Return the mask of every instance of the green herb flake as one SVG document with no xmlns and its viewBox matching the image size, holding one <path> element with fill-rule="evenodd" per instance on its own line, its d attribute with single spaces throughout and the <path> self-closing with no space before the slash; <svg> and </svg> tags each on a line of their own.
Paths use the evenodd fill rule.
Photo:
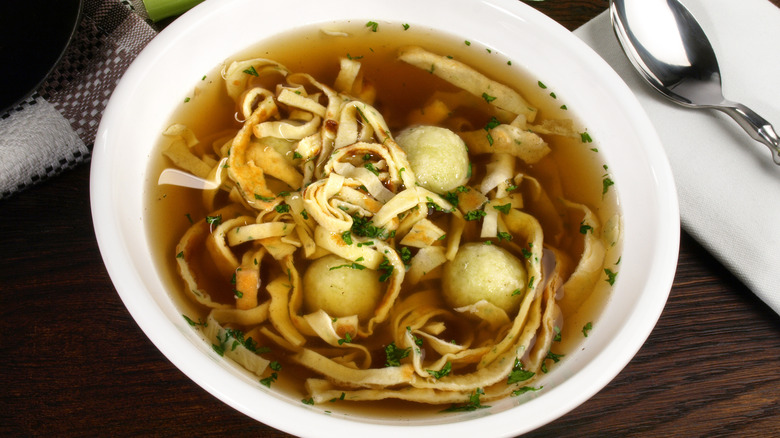
<svg viewBox="0 0 780 438">
<path fill-rule="evenodd" d="M 304 404 L 309 405 L 314 405 L 314 402 L 313 397 L 311 397 L 307 399 L 303 399 L 300 401 Z"/>
<path fill-rule="evenodd" d="M 269 377 L 264 378 L 259 380 L 260 383 L 265 386 L 269 388 L 270 388 L 272 383 L 273 383 L 278 380 L 278 375 L 276 372 L 272 372 Z"/>
<path fill-rule="evenodd" d="M 378 28 L 378 23 L 374 21 L 368 21 L 365 26 L 365 27 L 370 28 L 371 31 L 373 32 L 377 32 Z"/>
<path fill-rule="evenodd" d="M 518 289 L 520 288 L 516 289 L 511 293 L 511 297 L 512 296 L 520 295 L 522 293 L 522 289 Z"/>
<path fill-rule="evenodd" d="M 403 30 L 408 30 L 410 27 L 410 25 L 406 23 L 404 23 L 403 25 L 402 23 Z"/>
<path fill-rule="evenodd" d="M 224 356 L 224 349 L 221 345 L 213 344 L 212 345 L 212 349 L 220 356 Z"/>
<path fill-rule="evenodd" d="M 348 245 L 352 245 L 353 243 L 353 239 L 352 239 L 350 230 L 345 230 L 341 235 L 342 240 Z"/>
<path fill-rule="evenodd" d="M 560 109 L 563 110 L 568 110 L 567 106 L 564 104 L 565 105 L 561 105 Z"/>
<path fill-rule="evenodd" d="M 613 184 L 614 186 L 614 181 L 609 178 L 610 177 L 605 177 L 602 182 L 603 184 L 602 195 L 606 194 L 609 189 Z"/>
<path fill-rule="evenodd" d="M 186 97 L 184 100 L 184 103 L 188 103 L 191 99 L 190 97 Z"/>
<path fill-rule="evenodd" d="M 296 159 L 300 159 L 304 157 L 298 152 L 296 151 L 294 152 L 293 153 L 293 158 Z"/>
<path fill-rule="evenodd" d="M 449 375 L 451 371 L 451 363 L 447 361 L 440 371 L 426 369 L 426 373 L 427 372 L 437 380 L 438 380 L 443 377 Z"/>
<path fill-rule="evenodd" d="M 506 240 L 506 241 L 510 241 L 514 238 L 513 237 L 510 233 L 506 232 L 498 232 L 497 234 L 499 241 Z"/>
<path fill-rule="evenodd" d="M 511 202 L 503 205 L 495 205 L 492 207 L 502 213 L 507 214 L 510 212 L 512 206 Z"/>
<path fill-rule="evenodd" d="M 593 327 L 592 322 L 588 322 L 583 326 L 582 331 L 584 337 L 588 337 L 590 330 L 592 330 Z"/>
<path fill-rule="evenodd" d="M 220 225 L 222 221 L 222 217 L 221 215 L 218 215 L 214 216 L 206 216 L 206 222 L 210 225 Z"/>
<path fill-rule="evenodd" d="M 471 44 L 471 42 L 467 40 L 464 41 L 464 42 L 466 46 L 470 46 Z"/>
<path fill-rule="evenodd" d="M 179 251 L 181 252 L 177 253 L 176 258 L 182 258 L 184 257 L 184 253 L 183 251 Z"/>
<path fill-rule="evenodd" d="M 486 212 L 483 210 L 474 210 L 470 211 L 464 215 L 464 219 L 468 221 L 474 221 L 479 220 L 486 216 Z"/>
<path fill-rule="evenodd" d="M 593 141 L 591 137 L 588 132 L 584 132 L 580 133 L 581 142 L 584 143 L 590 143 Z"/>
<path fill-rule="evenodd" d="M 409 355 L 411 348 L 399 349 L 393 341 L 385 347 L 386 361 L 385 367 L 391 367 L 400 366 L 400 360 L 407 357 Z"/>
<path fill-rule="evenodd" d="M 484 394 L 484 390 L 482 388 L 478 388 L 469 396 L 469 400 L 465 404 L 461 405 L 453 405 L 449 408 L 445 409 L 439 412 L 467 412 L 474 411 L 478 409 L 488 408 L 491 406 L 485 405 L 480 404 L 480 396 Z"/>
<path fill-rule="evenodd" d="M 582 234 L 586 234 L 593 231 L 593 227 L 583 222 L 583 223 L 580 224 L 579 232 Z"/>
<path fill-rule="evenodd" d="M 188 213 L 186 213 L 185 216 L 188 220 L 190 224 L 194 224 L 194 222 L 190 214 Z"/>
<path fill-rule="evenodd" d="M 379 171 L 376 169 L 372 163 L 366 163 L 365 162 L 364 167 L 375 175 L 379 176 Z"/>
<path fill-rule="evenodd" d="M 524 386 L 520 388 L 519 388 L 511 393 L 511 396 L 515 397 L 532 391 L 537 391 L 542 390 L 543 386 L 536 388 L 529 386 Z"/>
<path fill-rule="evenodd" d="M 203 321 L 199 318 L 198 322 L 195 321 L 190 318 L 186 315 L 182 315 L 186 322 L 191 326 L 198 326 L 207 327 L 207 322 Z"/>
<path fill-rule="evenodd" d="M 256 194 L 254 194 L 254 198 L 257 200 L 260 200 L 265 202 L 269 202 L 274 201 L 275 197 L 266 197 Z"/>
<path fill-rule="evenodd" d="M 614 285 L 614 283 L 618 274 L 617 272 L 613 272 L 612 270 L 607 268 L 604 271 L 607 276 L 606 280 L 610 285 Z"/>
<path fill-rule="evenodd" d="M 259 75 L 257 71 L 254 66 L 250 66 L 248 69 L 243 70 L 243 74 L 244 73 L 257 77 L 259 77 Z"/>
<path fill-rule="evenodd" d="M 495 98 L 497 97 L 489 95 L 485 92 L 482 93 L 482 97 L 486 102 L 490 103 L 497 99 Z"/>
<path fill-rule="evenodd" d="M 555 335 L 553 339 L 554 342 L 561 342 L 562 338 L 561 330 L 558 326 L 554 326 L 553 329 L 555 333 Z"/>
<path fill-rule="evenodd" d="M 536 374 L 532 371 L 524 370 L 523 365 L 521 361 L 515 358 L 515 362 L 513 368 L 508 377 L 507 384 L 508 385 L 521 382 L 528 380 Z"/>
<path fill-rule="evenodd" d="M 543 82 L 539 81 L 538 82 L 538 86 L 543 89 L 546 89 L 547 87 Z"/>
<path fill-rule="evenodd" d="M 332 267 L 329 269 L 330 271 L 342 268 L 350 268 L 358 270 L 363 270 L 367 268 L 363 265 L 354 262 L 350 264 L 345 264 L 337 266 Z"/>
<path fill-rule="evenodd" d="M 275 207 L 275 211 L 279 213 L 286 213 L 290 211 L 290 206 L 286 204 L 280 204 Z"/>
</svg>

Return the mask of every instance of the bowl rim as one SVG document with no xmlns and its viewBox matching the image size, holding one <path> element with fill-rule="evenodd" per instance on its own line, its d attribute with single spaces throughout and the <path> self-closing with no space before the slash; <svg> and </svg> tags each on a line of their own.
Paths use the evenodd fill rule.
<svg viewBox="0 0 780 438">
<path fill-rule="evenodd" d="M 214 31 L 235 11 L 258 7 L 250 0 L 208 0 L 197 6 L 164 29 L 139 55 L 120 81 L 106 109 L 98 130 L 91 164 L 90 193 L 94 229 L 104 263 L 121 299 L 139 326 L 160 351 L 192 380 L 222 401 L 245 414 L 272 427 L 298 435 L 336 436 L 349 424 L 351 433 L 371 433 L 380 437 L 398 434 L 398 427 L 347 417 L 325 415 L 288 397 L 250 385 L 251 381 L 238 370 L 226 371 L 225 362 L 216 360 L 208 347 L 184 322 L 171 320 L 170 302 L 151 293 L 157 279 L 149 277 L 148 261 L 139 260 L 133 255 L 145 252 L 144 239 L 133 238 L 127 230 L 137 230 L 143 219 L 143 194 L 130 192 L 118 182 L 130 172 L 122 161 L 126 152 L 113 145 L 122 144 L 129 128 L 119 123 L 127 120 L 127 103 L 138 105 L 138 91 L 146 87 L 159 86 L 154 66 L 164 63 L 167 56 L 191 43 L 186 40 L 199 30 Z M 590 90 L 582 90 L 583 98 L 598 95 L 620 107 L 626 125 L 598 132 L 608 145 L 616 138 L 630 136 L 641 140 L 638 151 L 645 164 L 640 173 L 651 186 L 654 197 L 644 216 L 632 211 L 630 227 L 647 227 L 646 236 L 627 235 L 625 245 L 649 245 L 652 250 L 646 256 L 647 270 L 637 273 L 644 281 L 620 278 L 617 282 L 641 282 L 642 292 L 615 327 L 624 330 L 607 340 L 603 336 L 588 340 L 591 350 L 589 362 L 576 370 L 560 369 L 560 379 L 566 371 L 580 374 L 579 380 L 567 378 L 545 391 L 549 396 L 531 398 L 521 404 L 533 412 L 525 423 L 519 423 L 517 406 L 487 415 L 473 414 L 465 421 L 437 424 L 412 423 L 400 426 L 404 433 L 422 436 L 434 433 L 484 433 L 506 436 L 527 432 L 555 420 L 581 404 L 603 388 L 624 368 L 646 340 L 663 310 L 675 274 L 679 245 L 679 209 L 672 173 L 661 143 L 649 119 L 633 94 L 618 75 L 589 47 L 566 29 L 524 3 L 513 0 L 430 0 L 423 5 L 413 0 L 399 0 L 391 6 L 382 6 L 382 2 L 366 1 L 349 18 L 372 17 L 367 11 L 381 10 L 395 17 L 402 15 L 387 8 L 419 5 L 419 14 L 445 6 L 480 11 L 492 17 L 506 18 L 496 26 L 518 25 L 541 31 L 564 51 L 573 66 L 584 76 L 600 78 Z M 633 171 L 617 168 L 615 172 L 616 186 L 632 186 Z M 330 9 L 339 10 L 338 5 L 356 7 L 348 0 L 333 0 Z M 275 403 L 272 416 L 256 408 L 266 403 Z M 295 0 L 295 6 L 316 4 L 316 0 Z M 552 405 L 544 401 L 554 396 L 567 402 Z M 619 158 L 628 153 L 613 147 L 610 153 Z M 621 197 L 623 206 L 640 201 Z M 580 99 L 576 90 L 568 89 L 573 100 Z M 658 241 L 646 242 L 649 237 L 660 237 Z M 220 51 L 207 46 L 203 52 Z M 510 43 L 496 44 L 501 50 Z M 212 67 L 222 59 L 211 59 Z M 239 47 L 228 56 L 243 49 Z"/>
</svg>

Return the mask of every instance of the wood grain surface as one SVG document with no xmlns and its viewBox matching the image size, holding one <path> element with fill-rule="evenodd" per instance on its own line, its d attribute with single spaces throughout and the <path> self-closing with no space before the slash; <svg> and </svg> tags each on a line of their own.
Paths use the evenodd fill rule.
<svg viewBox="0 0 780 438">
<path fill-rule="evenodd" d="M 0 203 L 0 352 L 0 436 L 289 436 L 231 409 L 188 379 L 153 346 L 123 306 L 102 263 L 92 227 L 88 190 L 89 167 L 81 166 Z M 605 389 L 565 416 L 527 435 L 534 437 L 626 436 L 780 436 L 780 317 L 760 301 L 689 236 L 683 232 L 677 273 L 668 303 L 654 331 L 634 359 Z M 548 0 L 527 2 L 572 30 L 607 8 L 606 0 Z"/>
</svg>

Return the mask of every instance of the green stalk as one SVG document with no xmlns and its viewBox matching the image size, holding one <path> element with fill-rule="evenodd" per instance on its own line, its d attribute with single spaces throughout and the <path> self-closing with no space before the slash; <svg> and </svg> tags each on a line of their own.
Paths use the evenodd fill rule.
<svg viewBox="0 0 780 438">
<path fill-rule="evenodd" d="M 203 0 L 143 0 L 147 12 L 150 18 L 154 21 L 159 21 L 165 18 L 178 15 L 183 13 L 201 2 Z"/>
</svg>

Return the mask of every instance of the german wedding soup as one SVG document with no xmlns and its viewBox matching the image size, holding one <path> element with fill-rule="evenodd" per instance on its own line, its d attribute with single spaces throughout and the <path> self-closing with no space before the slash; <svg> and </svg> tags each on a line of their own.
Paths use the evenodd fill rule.
<svg viewBox="0 0 780 438">
<path fill-rule="evenodd" d="M 298 29 L 239 53 L 207 72 L 181 72 L 194 85 L 170 120 L 153 155 L 147 194 L 147 229 L 164 279 L 184 318 L 223 359 L 240 365 L 261 385 L 284 392 L 304 404 L 349 411 L 382 409 L 408 416 L 429 412 L 473 411 L 505 397 L 531 397 L 548 389 L 542 382 L 598 325 L 600 312 L 620 271 L 621 218 L 616 187 L 595 139 L 551 83 L 525 73 L 522 59 L 512 59 L 479 43 L 401 23 L 351 22 Z"/>
</svg>

